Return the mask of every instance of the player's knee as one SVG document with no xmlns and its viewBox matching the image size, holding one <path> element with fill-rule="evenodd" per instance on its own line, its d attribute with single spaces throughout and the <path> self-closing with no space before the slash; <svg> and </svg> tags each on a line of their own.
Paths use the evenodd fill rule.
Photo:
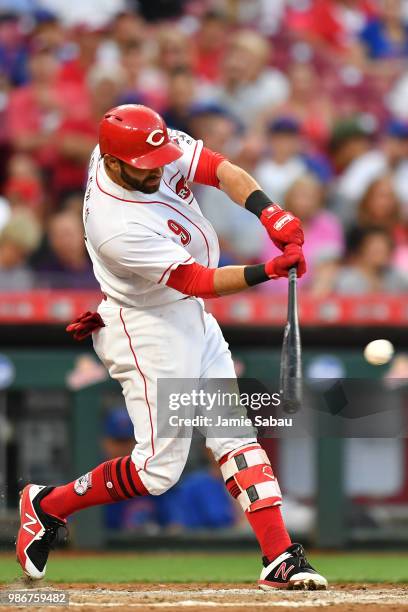
<svg viewBox="0 0 408 612">
<path fill-rule="evenodd" d="M 184 465 L 181 467 L 177 466 L 173 466 L 169 469 L 166 465 L 166 470 L 165 474 L 162 470 L 148 469 L 146 471 L 146 475 L 149 484 L 148 488 L 150 494 L 157 496 L 163 494 L 173 487 L 179 480 L 184 467 Z"/>
</svg>

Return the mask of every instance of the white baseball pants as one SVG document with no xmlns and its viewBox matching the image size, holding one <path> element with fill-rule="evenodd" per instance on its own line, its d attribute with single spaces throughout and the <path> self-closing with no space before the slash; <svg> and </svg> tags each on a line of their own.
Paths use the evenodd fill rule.
<svg viewBox="0 0 408 612">
<path fill-rule="evenodd" d="M 98 310 L 106 326 L 93 334 L 94 349 L 111 376 L 120 382 L 129 414 L 134 426 L 136 444 L 132 453 L 132 457 L 144 486 L 153 495 L 162 494 L 177 482 L 185 466 L 191 442 L 191 438 L 160 438 L 156 436 L 157 410 L 157 378 L 236 378 L 230 351 L 217 322 L 212 315 L 205 311 L 201 301 L 194 298 L 188 298 L 167 305 L 148 308 L 142 310 L 127 306 L 122 306 L 109 298 L 100 303 Z M 225 454 L 242 446 L 256 441 L 256 432 L 250 429 L 248 438 L 207 438 L 207 447 L 211 449 L 217 461 Z"/>
</svg>

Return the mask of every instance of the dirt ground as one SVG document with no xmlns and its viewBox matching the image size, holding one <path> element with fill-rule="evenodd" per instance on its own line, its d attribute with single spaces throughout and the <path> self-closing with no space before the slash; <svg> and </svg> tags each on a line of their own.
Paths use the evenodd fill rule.
<svg viewBox="0 0 408 612">
<path fill-rule="evenodd" d="M 70 602 L 69 607 L 76 611 L 99 612 L 105 609 L 124 611 L 155 611 L 166 612 L 220 610 L 224 609 L 229 612 L 259 612 L 266 611 L 287 612 L 293 609 L 312 611 L 327 608 L 332 612 L 393 612 L 408 611 L 408 587 L 389 584 L 331 585 L 328 591 L 307 592 L 263 591 L 247 584 L 211 584 L 207 583 L 181 584 L 76 584 L 54 585 L 50 583 L 31 584 L 21 581 L 0 589 L 6 591 L 11 589 L 40 590 L 45 593 L 53 589 L 68 590 Z M 0 607 L 0 612 L 8 612 L 15 610 L 41 609 L 42 612 L 54 612 L 66 606 L 52 606 L 28 607 L 4 605 Z"/>
</svg>

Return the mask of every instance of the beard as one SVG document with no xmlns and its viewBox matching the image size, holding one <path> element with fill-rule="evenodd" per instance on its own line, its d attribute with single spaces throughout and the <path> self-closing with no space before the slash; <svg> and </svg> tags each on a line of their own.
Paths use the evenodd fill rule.
<svg viewBox="0 0 408 612">
<path fill-rule="evenodd" d="M 138 191 L 147 194 L 151 194 L 157 191 L 160 185 L 161 176 L 155 175 L 154 174 L 147 177 L 141 181 L 135 178 L 128 173 L 123 162 L 119 160 L 120 166 L 120 176 L 123 182 L 127 184 L 132 191 Z M 157 182 L 152 183 L 152 179 L 157 179 Z"/>
</svg>

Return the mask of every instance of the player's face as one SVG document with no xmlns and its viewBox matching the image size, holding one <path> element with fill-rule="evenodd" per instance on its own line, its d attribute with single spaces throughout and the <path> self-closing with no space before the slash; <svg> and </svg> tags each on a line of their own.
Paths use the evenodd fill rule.
<svg viewBox="0 0 408 612">
<path fill-rule="evenodd" d="M 110 155 L 104 155 L 105 167 L 110 178 L 115 182 L 126 189 L 133 191 L 137 191 L 148 194 L 156 192 L 159 188 L 163 172 L 163 167 L 148 170 L 144 170 L 135 168 Z"/>
<path fill-rule="evenodd" d="M 159 188 L 163 172 L 163 168 L 158 168 L 147 170 L 143 170 L 135 168 L 119 160 L 120 176 L 125 188 L 136 191 L 149 194 L 156 192 Z"/>
</svg>

